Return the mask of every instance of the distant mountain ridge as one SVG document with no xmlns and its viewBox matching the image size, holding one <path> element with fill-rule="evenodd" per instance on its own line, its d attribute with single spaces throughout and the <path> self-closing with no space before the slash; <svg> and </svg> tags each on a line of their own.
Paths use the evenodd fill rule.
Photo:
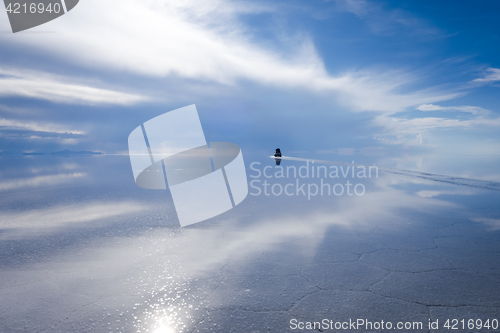
<svg viewBox="0 0 500 333">
<path fill-rule="evenodd" d="M 99 155 L 104 154 L 100 152 L 86 151 L 72 151 L 67 149 L 62 151 L 47 153 L 35 153 L 37 152 L 31 153 L 23 153 L 23 155 Z"/>
<path fill-rule="evenodd" d="M 44 152 L 29 152 L 29 153 L 21 151 L 17 151 L 13 150 L 5 151 L 0 152 L 0 155 L 8 156 L 23 155 L 100 155 L 104 154 L 102 152 L 86 151 L 72 151 L 67 149 L 62 151 L 46 153 Z"/>
</svg>

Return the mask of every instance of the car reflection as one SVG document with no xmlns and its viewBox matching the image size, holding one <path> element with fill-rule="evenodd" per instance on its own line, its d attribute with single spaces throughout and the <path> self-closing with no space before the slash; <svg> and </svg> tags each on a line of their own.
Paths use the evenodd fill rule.
<svg viewBox="0 0 500 333">
<path fill-rule="evenodd" d="M 275 152 L 274 153 L 275 161 L 276 165 L 280 165 L 281 164 L 281 160 L 282 154 L 280 148 L 276 148 Z"/>
</svg>

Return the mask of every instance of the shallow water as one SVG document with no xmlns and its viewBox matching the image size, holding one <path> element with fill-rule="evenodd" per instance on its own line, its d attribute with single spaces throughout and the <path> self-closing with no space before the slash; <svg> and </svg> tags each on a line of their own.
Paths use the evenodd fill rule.
<svg viewBox="0 0 500 333">
<path fill-rule="evenodd" d="M 292 329 L 291 323 L 321 322 L 324 318 L 334 323 L 360 319 L 373 322 L 423 322 L 422 331 L 428 331 L 428 322 L 438 320 L 439 331 L 449 331 L 443 326 L 447 319 L 500 319 L 500 192 L 494 188 L 500 179 L 498 156 L 420 156 L 420 157 L 386 158 L 382 156 L 297 156 L 379 166 L 378 177 L 360 178 L 346 171 L 346 178 L 293 177 L 292 167 L 288 178 L 275 178 L 280 169 L 266 154 L 244 153 L 249 183 L 255 181 L 243 203 L 217 217 L 181 229 L 168 190 L 145 190 L 135 186 L 128 156 L 8 156 L 0 158 L 0 332 L 294 332 L 319 330 Z M 475 182 L 488 182 L 493 189 L 420 177 L 416 173 L 396 174 L 381 170 L 409 170 L 451 179 L 450 175 Z M 297 171 L 306 164 L 303 161 L 282 160 L 284 171 L 293 166 Z M 322 196 L 319 190 L 326 183 L 343 195 L 327 194 L 326 186 Z M 346 181 L 353 185 L 348 195 Z M 358 327 L 358 331 L 369 331 L 370 328 Z M 330 165 L 316 161 L 314 166 Z M 261 173 L 266 166 L 268 178 Z M 266 195 L 264 181 L 269 182 Z M 288 195 L 283 191 L 290 183 Z"/>
</svg>

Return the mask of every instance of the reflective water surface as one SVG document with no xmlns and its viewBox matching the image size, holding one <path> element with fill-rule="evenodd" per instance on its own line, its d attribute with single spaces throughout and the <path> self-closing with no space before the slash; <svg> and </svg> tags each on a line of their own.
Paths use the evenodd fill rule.
<svg viewBox="0 0 500 333">
<path fill-rule="evenodd" d="M 135 185 L 128 156 L 9 156 L 0 158 L 0 332 L 294 332 L 319 330 L 291 329 L 289 321 L 306 322 L 355 320 L 361 318 L 372 321 L 423 322 L 426 331 L 428 321 L 439 321 L 441 330 L 446 319 L 500 319 L 500 192 L 496 188 L 500 182 L 499 158 L 494 156 L 432 156 L 389 158 L 378 156 L 339 156 L 331 155 L 297 156 L 357 163 L 379 166 L 378 177 L 373 169 L 370 177 L 339 164 L 336 171 L 328 164 L 282 159 L 279 165 L 265 154 L 244 153 L 250 193 L 240 205 L 220 215 L 181 229 L 169 190 L 146 190 Z M 383 168 L 394 170 L 411 170 L 443 177 L 447 180 L 384 172 Z M 489 189 L 453 181 L 449 176 L 490 184 Z"/>
</svg>

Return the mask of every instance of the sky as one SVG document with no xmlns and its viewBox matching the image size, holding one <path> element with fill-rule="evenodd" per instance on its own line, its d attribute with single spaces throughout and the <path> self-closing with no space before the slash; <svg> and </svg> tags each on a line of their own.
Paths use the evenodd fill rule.
<svg viewBox="0 0 500 333">
<path fill-rule="evenodd" d="M 196 104 L 207 141 L 227 141 L 239 144 L 245 151 L 272 151 L 279 146 L 285 152 L 330 152 L 341 154 L 352 152 L 393 155 L 425 153 L 442 154 L 446 153 L 496 155 L 500 154 L 500 1 L 419 1 L 312 0 L 308 1 L 150 0 L 82 0 L 73 10 L 55 20 L 23 32 L 12 34 L 6 12 L 0 9 L 0 149 L 3 153 L 22 152 L 51 152 L 63 150 L 88 150 L 106 153 L 127 153 L 127 135 L 140 124 L 158 115 L 187 105 Z"/>
</svg>

